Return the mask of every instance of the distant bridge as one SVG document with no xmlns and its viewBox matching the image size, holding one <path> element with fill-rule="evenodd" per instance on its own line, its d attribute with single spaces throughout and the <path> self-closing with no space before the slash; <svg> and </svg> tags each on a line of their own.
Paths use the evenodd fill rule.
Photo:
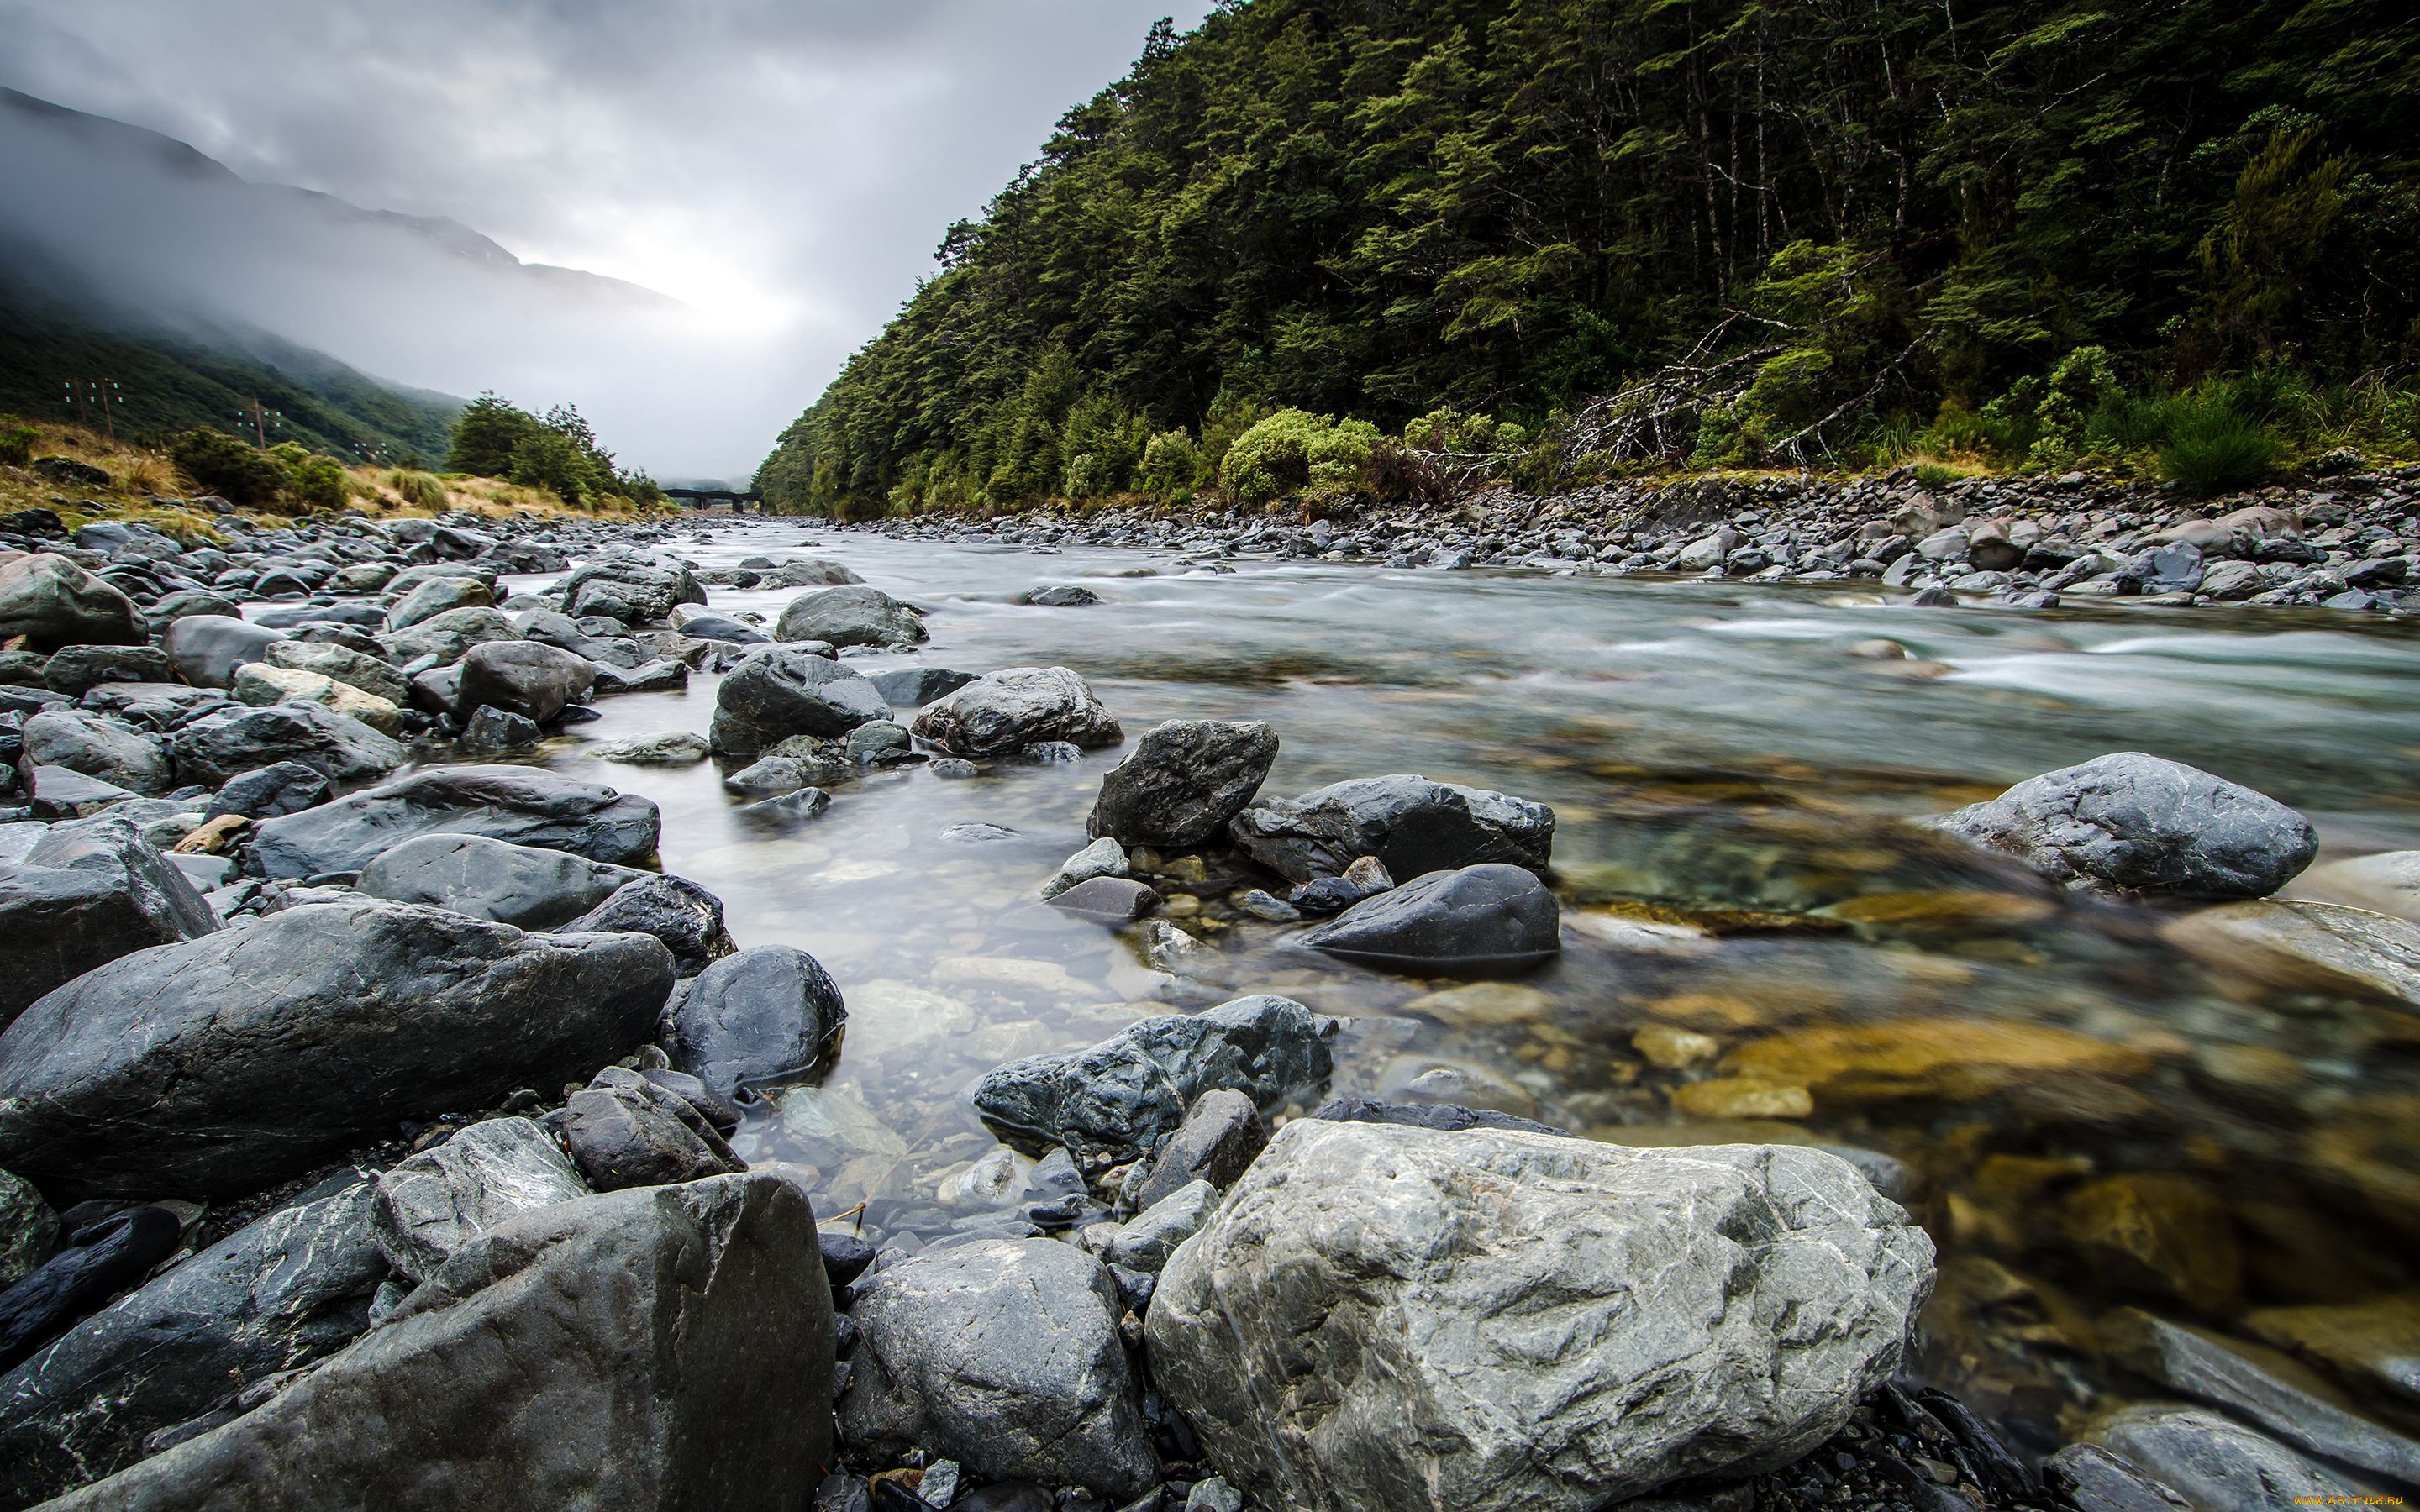
<svg viewBox="0 0 2420 1512">
<path fill-rule="evenodd" d="M 737 513 L 745 513 L 752 506 L 761 511 L 763 501 L 762 495 L 754 490 L 710 489 L 681 487 L 664 487 L 661 491 L 665 496 L 679 501 L 684 508 L 698 509 L 727 507 Z"/>
</svg>

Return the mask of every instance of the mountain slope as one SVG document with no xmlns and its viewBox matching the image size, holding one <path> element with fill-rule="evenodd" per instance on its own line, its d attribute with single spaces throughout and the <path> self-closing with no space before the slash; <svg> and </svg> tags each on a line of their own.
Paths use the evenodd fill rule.
<svg viewBox="0 0 2420 1512">
<path fill-rule="evenodd" d="M 2341 382 L 2419 358 L 2420 16 L 2388 0 L 1869 0 L 1779 7 L 1745 0 L 1236 0 L 1183 39 L 1159 30 L 1129 78 L 1065 116 L 1040 161 L 941 245 L 941 270 L 784 436 L 759 480 L 779 503 L 820 509 L 992 503 L 1134 483 L 1148 437 L 1177 426 L 1208 450 L 1271 406 L 1360 416 L 1392 429 L 1441 404 L 1533 422 L 1652 378 L 1676 393 L 1660 460 L 1811 461 L 1885 427 L 1981 409 L 2084 346 L 2108 347 L 2123 380 L 2153 386 L 2257 366 Z"/>
</svg>

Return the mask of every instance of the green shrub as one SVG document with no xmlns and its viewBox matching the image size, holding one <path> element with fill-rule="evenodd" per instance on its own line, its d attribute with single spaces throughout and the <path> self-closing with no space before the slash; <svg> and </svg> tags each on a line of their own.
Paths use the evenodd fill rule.
<svg viewBox="0 0 2420 1512">
<path fill-rule="evenodd" d="M 260 505 L 274 503 L 292 484 L 292 472 L 275 456 L 225 433 L 201 426 L 178 434 L 169 441 L 169 455 L 177 467 L 204 489 L 239 504 Z"/>
<path fill-rule="evenodd" d="M 334 509 L 343 507 L 348 492 L 348 478 L 345 469 L 332 457 L 306 455 L 302 461 L 290 465 L 294 493 L 305 503 L 315 508 Z"/>
<path fill-rule="evenodd" d="M 2044 385 L 2035 411 L 2037 435 L 2029 450 L 2029 461 L 2048 467 L 2072 459 L 2086 450 L 2088 421 L 2103 403 L 2119 393 L 2114 361 L 2104 347 L 2087 345 L 2071 349 L 2055 367 Z"/>
<path fill-rule="evenodd" d="M 1112 458 L 1100 453 L 1088 451 L 1071 455 L 1066 462 L 1060 489 L 1063 496 L 1072 500 L 1084 500 L 1104 497 L 1115 491 L 1118 481 Z"/>
<path fill-rule="evenodd" d="M 2240 406 L 2238 396 L 2226 384 L 2207 384 L 2167 402 L 2166 441 L 2155 455 L 2162 474 L 2190 493 L 2203 497 L 2256 485 L 2268 477 L 2280 458 L 2282 447 L 2259 420 Z"/>
<path fill-rule="evenodd" d="M 27 425 L 0 425 L 0 465 L 22 467 L 30 462 L 34 448 L 39 439 L 39 433 L 35 427 Z"/>
<path fill-rule="evenodd" d="M 1443 407 L 1406 424 L 1403 435 L 1404 442 L 1416 450 L 1461 454 L 1508 454 L 1525 451 L 1530 440 L 1527 431 L 1520 424 L 1497 421 L 1484 414 L 1467 415 Z"/>
<path fill-rule="evenodd" d="M 1382 437 L 1376 426 L 1365 422 L 1313 415 L 1299 409 L 1283 409 L 1261 421 L 1238 436 L 1221 461 L 1221 486 L 1237 499 L 1249 502 L 1263 502 L 1297 493 L 1305 488 L 1348 489 L 1363 486 L 1373 451 Z"/>
<path fill-rule="evenodd" d="M 448 495 L 442 482 L 436 477 L 427 472 L 408 470 L 396 470 L 389 472 L 384 479 L 387 486 L 408 504 L 417 508 L 444 509 L 448 501 Z"/>
<path fill-rule="evenodd" d="M 1143 490 L 1173 499 L 1178 493 L 1188 494 L 1202 479 L 1202 456 L 1187 432 L 1180 428 L 1153 436 L 1144 448 L 1138 473 L 1138 483 Z"/>
</svg>

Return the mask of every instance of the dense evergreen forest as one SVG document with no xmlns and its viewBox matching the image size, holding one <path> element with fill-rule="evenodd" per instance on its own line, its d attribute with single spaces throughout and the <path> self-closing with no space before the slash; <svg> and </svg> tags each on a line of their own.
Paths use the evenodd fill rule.
<svg viewBox="0 0 2420 1512">
<path fill-rule="evenodd" d="M 1249 499 L 1315 486 L 1403 489 L 1461 466 L 1547 487 L 1621 471 L 1692 466 L 1864 464 L 1928 455 L 2046 465 L 2090 455 L 2156 456 L 2188 483 L 2245 482 L 2299 449 L 2348 441 L 2410 447 L 2420 285 L 2420 11 L 2395 0 L 1230 0 L 1187 37 L 1157 25 L 1129 77 L 1065 116 L 1036 162 L 939 245 L 940 270 L 784 435 L 758 482 L 781 507 L 864 513 L 1216 486 Z"/>
</svg>

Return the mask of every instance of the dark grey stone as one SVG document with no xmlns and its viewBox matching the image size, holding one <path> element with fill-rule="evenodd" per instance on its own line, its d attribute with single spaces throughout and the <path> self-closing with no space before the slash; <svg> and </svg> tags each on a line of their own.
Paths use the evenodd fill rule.
<svg viewBox="0 0 2420 1512">
<path fill-rule="evenodd" d="M 377 1177 L 372 1224 L 377 1248 L 405 1285 L 416 1284 L 434 1273 L 445 1259 L 485 1232 L 524 1213 L 589 1195 L 589 1188 L 577 1168 L 551 1135 L 527 1118 L 506 1117 L 469 1124 L 436 1145 L 416 1152 Z"/>
<path fill-rule="evenodd" d="M 1264 1112 L 1280 1110 L 1290 1099 L 1323 1085 L 1333 1069 L 1324 1021 L 1292 999 L 1264 995 L 1237 999 L 1199 1014 L 1160 1016 L 1139 1021 L 1115 1037 L 1083 1051 L 1031 1057 L 996 1069 L 978 1080 L 970 1092 L 976 1110 L 1008 1140 L 1034 1152 L 1057 1145 L 1085 1154 L 1100 1151 L 1136 1159 L 1181 1123 L 1189 1105 L 1205 1091 L 1223 1087 L 1246 1093 Z"/>
<path fill-rule="evenodd" d="M 565 851 L 515 844 L 473 834 L 434 834 L 416 837 L 380 853 L 363 868 L 355 887 L 363 893 L 404 903 L 427 904 L 529 930 L 547 930 L 566 923 L 647 873 L 630 868 L 601 863 Z"/>
<path fill-rule="evenodd" d="M 1067 1244 L 1042 1239 L 981 1241 L 890 1263 L 858 1285 L 850 1313 L 861 1335 L 838 1414 L 844 1442 L 861 1451 L 892 1455 L 914 1447 L 954 1459 L 979 1479 L 1028 1478 L 1084 1488 L 1117 1504 L 1140 1493 L 1158 1480 L 1158 1468 L 1116 1323 L 1120 1306 L 1113 1283 L 1100 1263 Z"/>
<path fill-rule="evenodd" d="M 2302 815 L 2265 795 L 2180 763 L 2138 752 L 2119 752 L 2027 779 L 1994 799 L 1958 810 L 1938 821 L 1940 826 L 1978 845 L 2014 856 L 2069 888 L 2217 899 L 2266 897 L 2304 869 L 2318 851 L 2317 834 Z"/>
<path fill-rule="evenodd" d="M 190 881 L 124 817 L 104 813 L 95 818 L 54 826 L 29 849 L 20 866 L 0 869 L 0 1025 L 6 1025 L 44 994 L 97 967 L 137 950 L 199 937 L 217 929 L 215 917 Z"/>
<path fill-rule="evenodd" d="M 0 1295 L 0 1370 L 11 1370 L 40 1348 L 103 1305 L 175 1250 L 182 1228 L 176 1215 L 163 1207 L 133 1207 L 70 1233 L 68 1246 Z"/>
<path fill-rule="evenodd" d="M 698 639 L 750 645 L 764 643 L 769 639 L 752 626 L 733 617 L 711 611 L 698 610 L 675 614 L 675 626 L 683 634 Z"/>
<path fill-rule="evenodd" d="M 455 743 L 458 752 L 469 754 L 493 754 L 534 748 L 544 739 L 544 733 L 536 723 L 524 717 L 482 704 L 470 715 Z"/>
<path fill-rule="evenodd" d="M 1082 881 L 1052 896 L 1048 901 L 1051 906 L 1107 923 L 1125 924 L 1144 917 L 1159 906 L 1162 899 L 1152 887 L 1129 878 L 1101 876 Z"/>
<path fill-rule="evenodd" d="M 435 909 L 365 900 L 293 906 L 242 927 L 134 953 L 89 972 L 33 1003 L 0 1037 L 0 1165 L 33 1180 L 54 1198 L 178 1193 L 213 1198 L 256 1191 L 388 1133 L 396 1121 L 490 1104 L 517 1088 L 570 1081 L 648 1039 L 673 982 L 671 956 L 654 940 L 631 934 L 535 934 Z"/>
<path fill-rule="evenodd" d="M 112 716 L 136 727 L 157 733 L 167 733 L 204 716 L 239 706 L 232 699 L 213 689 L 193 687 L 179 683 L 103 683 L 86 691 L 78 702 L 88 711 Z"/>
<path fill-rule="evenodd" d="M 449 575 L 427 577 L 406 587 L 384 614 L 385 627 L 398 631 L 422 623 L 442 613 L 465 607 L 489 607 L 494 601 L 489 585 L 474 577 Z"/>
<path fill-rule="evenodd" d="M 1149 731 L 1120 764 L 1106 775 L 1088 824 L 1088 834 L 1161 849 L 1199 847 L 1223 838 L 1231 822 L 1249 805 L 1268 773 L 1280 747 L 1277 735 L 1261 721 L 1171 720 Z"/>
<path fill-rule="evenodd" d="M 1025 603 L 1039 607 L 1086 607 L 1100 603 L 1099 594 L 1087 588 L 1077 585 L 1057 585 L 1033 590 L 1025 595 Z"/>
<path fill-rule="evenodd" d="M 977 674 L 936 667 L 916 666 L 886 670 L 870 674 L 869 679 L 889 703 L 901 708 L 917 708 L 935 701 L 976 680 Z"/>
<path fill-rule="evenodd" d="M 146 1437 L 204 1414 L 246 1383 L 308 1365 L 356 1339 L 366 1328 L 369 1299 L 388 1269 L 370 1228 L 378 1187 L 355 1170 L 241 1228 L 83 1321 L 0 1381 L 0 1507 L 20 1508 L 120 1470 L 143 1457 Z"/>
<path fill-rule="evenodd" d="M 563 933 L 591 932 L 644 933 L 661 942 L 672 954 L 677 976 L 696 976 L 714 961 L 732 953 L 736 947 L 724 924 L 722 903 L 713 893 L 688 879 L 666 875 L 647 875 L 627 885 L 587 913 L 561 927 Z"/>
<path fill-rule="evenodd" d="M 229 617 L 196 615 L 178 618 L 164 630 L 162 646 L 181 677 L 194 686 L 219 688 L 227 687 L 237 665 L 263 659 L 268 645 L 286 639 L 285 632 Z"/>
<path fill-rule="evenodd" d="M 1491 1129 L 1564 1135 L 1565 1130 L 1495 1110 L 1471 1108 L 1449 1103 L 1390 1103 L 1356 1096 L 1327 1100 L 1310 1116 L 1332 1121 L 1370 1122 L 1394 1124 L 1449 1132 Z"/>
<path fill-rule="evenodd" d="M 57 692 L 79 698 L 92 687 L 107 682 L 163 683 L 173 680 L 174 671 L 164 652 L 147 645 L 70 645 L 55 652 L 44 666 L 43 684 Z"/>
<path fill-rule="evenodd" d="M 829 808 L 831 800 L 829 793 L 815 787 L 800 787 L 777 796 L 744 805 L 738 810 L 739 816 L 755 823 L 787 826 L 804 823 L 819 816 Z"/>
<path fill-rule="evenodd" d="M 2146 1406 L 2127 1409 L 2096 1429 L 2092 1437 L 2154 1479 L 2175 1490 L 2200 1512 L 2286 1512 L 2329 1499 L 2357 1496 L 2360 1489 L 2262 1433 L 2221 1414 L 2196 1407 Z"/>
<path fill-rule="evenodd" d="M 2053 1491 L 2079 1512 L 2191 1512 L 2190 1505 L 2174 1490 L 2146 1473 L 2124 1458 L 2098 1444 L 2077 1443 L 2062 1448 L 2043 1461 L 2043 1478 Z"/>
<path fill-rule="evenodd" d="M 923 642 L 928 637 L 921 613 L 880 591 L 861 584 L 829 588 L 800 595 L 785 606 L 777 623 L 777 639 L 785 641 L 824 640 L 835 647 L 862 646 L 905 646 Z"/>
<path fill-rule="evenodd" d="M 590 1186 L 599 1191 L 685 1182 L 748 1168 L 721 1135 L 689 1102 L 635 1073 L 614 1066 L 566 1101 L 562 1129 L 570 1156 Z"/>
<path fill-rule="evenodd" d="M 96 713 L 64 708 L 43 710 L 25 720 L 21 735 L 25 765 L 64 767 L 144 795 L 165 792 L 172 784 L 169 760 L 160 741 Z"/>
<path fill-rule="evenodd" d="M 651 659 L 627 669 L 600 661 L 594 664 L 595 680 L 590 690 L 591 698 L 628 693 L 684 690 L 688 685 L 690 669 L 679 661 L 668 659 Z"/>
<path fill-rule="evenodd" d="M 1064 743 L 1086 749 L 1114 745 L 1124 738 L 1120 725 L 1078 674 L 1065 667 L 1022 667 L 990 672 L 922 709 L 911 726 L 915 734 L 959 757 L 988 757 L 1019 753 L 1038 745 Z"/>
<path fill-rule="evenodd" d="M 19 769 L 23 787 L 33 815 L 42 818 L 70 818 L 85 816 L 138 796 L 125 789 L 64 766 L 27 764 Z"/>
<path fill-rule="evenodd" d="M 1342 873 L 1356 857 L 1375 856 L 1393 876 L 1404 877 L 1492 862 L 1504 862 L 1542 872 L 1549 863 L 1555 815 L 1548 807 L 1498 793 L 1435 782 L 1419 776 L 1400 775 L 1350 779 L 1288 799 L 1264 800 L 1243 810 L 1230 826 L 1231 837 L 1249 856 L 1295 883 Z"/>
<path fill-rule="evenodd" d="M 868 681 L 831 659 L 793 646 L 770 645 L 752 650 L 727 673 L 719 688 L 710 738 L 715 750 L 733 755 L 752 755 L 793 735 L 838 738 L 864 722 L 889 718 L 890 706 Z"/>
<path fill-rule="evenodd" d="M 766 946 L 729 955 L 704 968 L 671 1015 L 670 1051 L 675 1067 L 693 1074 L 720 1095 L 728 1096 L 742 1086 L 771 1081 L 809 1071 L 827 1054 L 839 1034 L 846 1013 L 842 993 L 813 956 L 789 946 Z"/>
<path fill-rule="evenodd" d="M 1197 1180 L 1206 1180 L 1222 1190 L 1233 1183 L 1266 1145 L 1270 1134 L 1266 1120 L 1249 1097 L 1230 1088 L 1215 1088 L 1201 1095 L 1187 1111 L 1181 1124 L 1154 1158 L 1148 1172 L 1132 1191 L 1131 1208 L 1141 1211 Z"/>
<path fill-rule="evenodd" d="M 298 1512 L 333 1506 L 449 1512 L 470 1507 L 658 1509 L 668 1512 L 801 1512 L 833 1450 L 829 1397 L 833 1365 L 830 1294 L 815 1260 L 814 1215 L 798 1182 L 779 1166 L 679 1185 L 613 1193 L 561 1204 L 506 1223 L 455 1254 L 380 1326 L 258 1407 L 60 1502 L 60 1512 L 145 1508 L 156 1512 Z"/>
<path fill-rule="evenodd" d="M 296 812 L 328 802 L 335 795 L 333 784 L 323 773 L 301 762 L 284 761 L 238 774 L 225 781 L 204 810 L 206 819 L 231 813 L 260 821 Z"/>
<path fill-rule="evenodd" d="M 464 833 L 571 852 L 598 861 L 628 865 L 648 860 L 655 853 L 660 823 L 657 807 L 644 798 L 525 765 L 470 765 L 424 768 L 334 802 L 260 824 L 250 854 L 256 869 L 268 877 L 304 877 L 331 872 L 360 871 L 373 856 L 408 838 L 426 833 Z"/>
<path fill-rule="evenodd" d="M 240 773 L 283 761 L 298 762 L 322 773 L 340 789 L 379 779 L 411 760 L 409 748 L 358 720 L 311 702 L 282 702 L 262 707 L 222 710 L 184 726 L 170 740 L 178 780 L 216 788 Z"/>
<path fill-rule="evenodd" d="M 488 642 L 473 648 L 463 658 L 457 709 L 464 717 L 482 705 L 520 716 L 540 726 L 554 720 L 568 704 L 585 699 L 595 680 L 595 669 L 586 658 L 559 648 L 527 640 Z"/>
<path fill-rule="evenodd" d="M 1438 975 L 1503 976 L 1528 971 L 1559 952 L 1559 905 L 1534 873 L 1518 866 L 1490 863 L 1447 872 L 1434 872 L 1357 903 L 1301 936 L 1301 943 L 1347 960 Z"/>
<path fill-rule="evenodd" d="M 126 594 L 61 554 L 37 553 L 0 564 L 0 643 L 23 636 L 31 649 L 48 651 L 73 644 L 141 644 L 147 637 L 142 616 Z"/>
</svg>

